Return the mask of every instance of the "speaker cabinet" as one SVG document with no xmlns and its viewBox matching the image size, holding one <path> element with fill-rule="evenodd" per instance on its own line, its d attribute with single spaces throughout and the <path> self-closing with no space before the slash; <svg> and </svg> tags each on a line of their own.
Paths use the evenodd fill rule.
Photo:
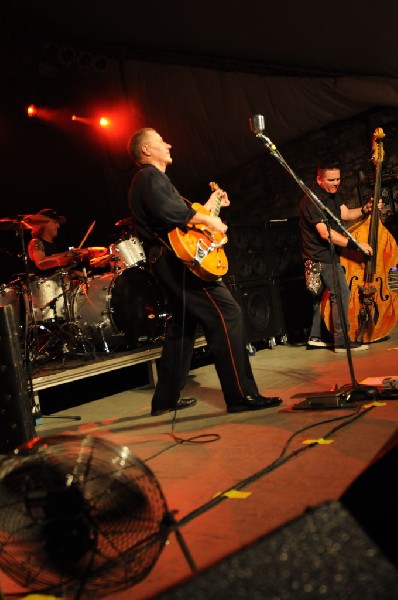
<svg viewBox="0 0 398 600">
<path fill-rule="evenodd" d="M 0 306 L 0 412 L 1 416 L 0 423 L 0 454 L 7 454 L 19 446 L 35 437 L 34 419 L 28 389 L 27 376 L 23 362 L 14 309 L 11 305 Z"/>
<path fill-rule="evenodd" d="M 225 252 L 228 259 L 229 268 L 225 280 L 228 283 L 240 283 L 256 279 L 265 277 L 270 274 L 267 264 L 267 254 L 264 224 L 255 223 L 242 225 L 230 224 L 228 228 L 228 242 L 225 246 Z"/>
<path fill-rule="evenodd" d="M 303 344 L 307 341 L 312 324 L 313 312 L 313 301 L 310 293 L 306 288 L 304 275 L 303 277 L 299 277 L 280 280 L 280 289 L 282 309 L 289 343 L 296 344 Z"/>
<path fill-rule="evenodd" d="M 281 305 L 279 286 L 278 280 L 272 278 L 267 279 L 235 284 L 231 284 L 229 288 L 242 309 L 248 342 L 253 342 L 285 335 L 285 329 Z"/>
<path fill-rule="evenodd" d="M 361 529 L 357 522 L 338 502 L 333 501 L 308 510 L 295 520 L 200 573 L 195 577 L 157 596 L 158 600 L 182 600 L 187 598 L 206 599 L 232 598 L 236 600 L 260 599 L 301 600 L 334 600 L 338 599 L 373 600 L 377 599 L 396 600 L 398 586 L 398 575 L 394 566 L 389 562 Z"/>
<path fill-rule="evenodd" d="M 301 256 L 299 218 L 293 217 L 287 219 L 275 221 L 267 221 L 265 224 L 266 248 L 268 271 L 271 275 L 279 277 L 280 280 L 299 277 L 304 275 L 304 264 Z"/>
</svg>

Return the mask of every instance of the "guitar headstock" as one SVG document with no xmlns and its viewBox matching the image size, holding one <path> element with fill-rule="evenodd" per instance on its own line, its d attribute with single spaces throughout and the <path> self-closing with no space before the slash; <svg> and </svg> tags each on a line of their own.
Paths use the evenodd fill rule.
<svg viewBox="0 0 398 600">
<path fill-rule="evenodd" d="M 211 189 L 213 192 L 219 190 L 220 190 L 220 189 L 217 183 L 212 181 L 212 182 L 209 183 L 209 185 Z"/>
</svg>

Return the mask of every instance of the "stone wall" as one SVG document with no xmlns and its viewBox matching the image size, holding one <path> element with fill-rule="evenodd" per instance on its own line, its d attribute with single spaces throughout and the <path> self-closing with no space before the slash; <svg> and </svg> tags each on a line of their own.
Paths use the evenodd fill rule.
<svg viewBox="0 0 398 600">
<path fill-rule="evenodd" d="M 223 215 L 231 222 L 263 222 L 268 220 L 289 218 L 298 215 L 298 206 L 303 193 L 294 175 L 308 186 L 314 183 L 318 163 L 330 158 L 338 160 L 342 169 L 342 182 L 341 191 L 345 196 L 348 207 L 355 207 L 361 205 L 361 196 L 365 198 L 372 195 L 374 187 L 374 167 L 372 159 L 372 140 L 375 127 L 382 127 L 386 136 L 383 141 L 385 154 L 382 166 L 382 183 L 394 193 L 395 203 L 393 210 L 398 216 L 398 111 L 385 109 L 371 111 L 312 132 L 293 141 L 277 149 L 288 166 L 288 170 L 258 141 L 263 150 L 253 161 L 223 175 L 218 184 L 228 191 L 232 206 Z M 272 140 L 276 145 L 278 140 Z"/>
</svg>

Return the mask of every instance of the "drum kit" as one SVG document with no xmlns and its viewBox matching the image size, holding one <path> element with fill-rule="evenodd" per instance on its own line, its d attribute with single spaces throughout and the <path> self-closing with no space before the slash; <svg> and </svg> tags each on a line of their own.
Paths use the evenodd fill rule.
<svg viewBox="0 0 398 600">
<path fill-rule="evenodd" d="M 24 230 L 43 224 L 48 219 L 39 215 L 24 215 L 14 218 L 0 219 L 0 230 L 13 230 L 20 234 L 25 272 L 17 275 L 8 282 L 0 285 L 0 306 L 7 304 L 12 305 L 24 356 L 32 363 L 70 356 L 93 355 L 97 352 L 109 353 L 113 351 L 135 349 L 155 344 L 163 340 L 168 311 L 166 299 L 147 268 L 145 253 L 140 240 L 132 235 L 127 218 L 114 224 L 120 229 L 117 240 L 107 247 L 93 247 L 72 249 L 55 255 L 60 268 L 48 277 L 42 277 L 29 273 L 28 260 L 23 236 Z M 82 264 L 89 265 L 88 272 L 85 266 L 81 269 Z"/>
</svg>

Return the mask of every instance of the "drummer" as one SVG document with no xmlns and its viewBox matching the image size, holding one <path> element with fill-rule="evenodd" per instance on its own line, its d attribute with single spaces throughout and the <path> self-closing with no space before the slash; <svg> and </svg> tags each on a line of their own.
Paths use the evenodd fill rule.
<svg viewBox="0 0 398 600">
<path fill-rule="evenodd" d="M 82 249 L 78 248 L 66 251 L 60 252 L 54 240 L 57 237 L 59 228 L 66 220 L 64 216 L 60 216 L 54 209 L 50 208 L 41 209 L 37 214 L 38 220 L 42 217 L 45 221 L 38 225 L 32 227 L 32 238 L 29 243 L 27 249 L 30 266 L 35 274 L 44 277 L 49 277 L 62 268 L 69 267 L 69 276 L 73 279 L 84 279 L 87 275 L 88 270 L 95 268 L 106 267 L 109 262 L 109 255 L 98 256 L 95 253 L 95 249 L 101 253 L 107 249 L 103 248 L 96 248 Z"/>
<path fill-rule="evenodd" d="M 57 237 L 59 228 L 66 220 L 64 216 L 60 216 L 54 209 L 46 208 L 39 211 L 37 215 L 48 219 L 42 224 L 32 227 L 31 233 L 32 237 L 28 245 L 27 250 L 30 266 L 35 273 L 42 276 L 50 276 L 61 267 L 66 266 L 71 263 L 71 257 L 67 256 L 59 256 L 59 251 L 54 239 Z"/>
</svg>

